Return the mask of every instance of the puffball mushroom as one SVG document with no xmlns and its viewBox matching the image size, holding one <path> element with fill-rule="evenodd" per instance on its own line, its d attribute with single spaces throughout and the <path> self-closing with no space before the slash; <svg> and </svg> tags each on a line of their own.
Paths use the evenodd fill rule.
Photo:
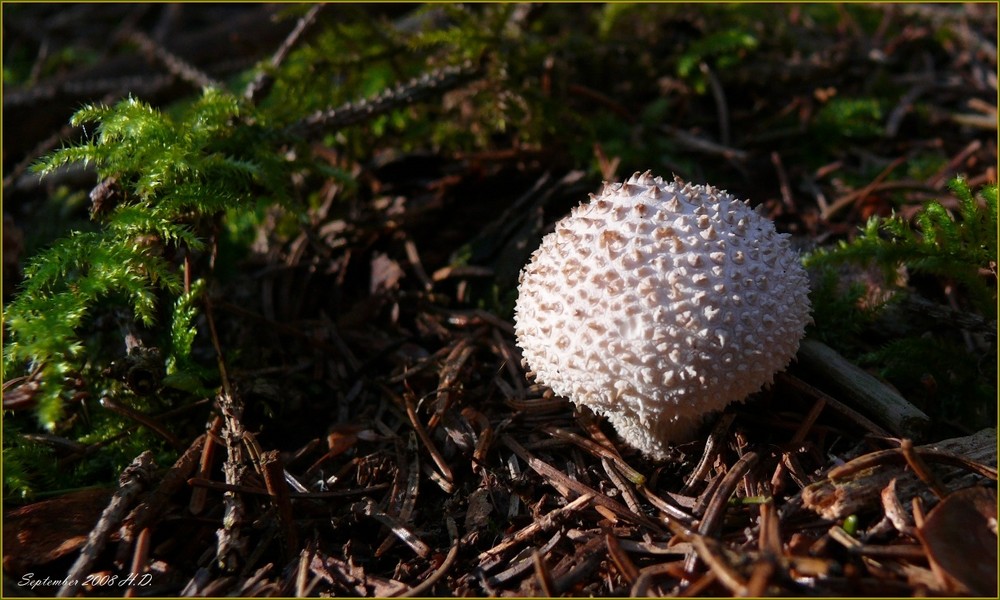
<svg viewBox="0 0 1000 600">
<path fill-rule="evenodd" d="M 521 272 L 515 311 L 515 334 L 524 359 L 538 381 L 556 393 L 605 416 L 627 443 L 653 458 L 664 459 L 670 443 L 692 439 L 704 417 L 760 389 L 793 359 L 809 319 L 808 278 L 786 235 L 777 232 L 772 222 L 729 194 L 712 186 L 665 181 L 647 171 L 618 184 L 606 184 L 600 193 L 571 211 L 543 240 Z"/>
</svg>

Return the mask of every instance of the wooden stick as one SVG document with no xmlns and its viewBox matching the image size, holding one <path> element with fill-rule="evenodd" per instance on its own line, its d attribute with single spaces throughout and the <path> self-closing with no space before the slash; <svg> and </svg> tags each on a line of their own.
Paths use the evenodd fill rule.
<svg viewBox="0 0 1000 600">
<path fill-rule="evenodd" d="M 126 511 L 133 500 L 147 485 L 156 467 L 152 452 L 146 451 L 141 454 L 123 471 L 119 481 L 120 486 L 103 512 L 94 529 L 90 534 L 79 556 L 70 569 L 57 595 L 59 597 L 69 597 L 75 594 L 90 569 L 104 548 L 113 530 L 123 520 Z"/>
<path fill-rule="evenodd" d="M 856 512 L 879 507 L 882 502 L 882 493 L 895 478 L 898 497 L 905 503 L 909 498 L 922 497 L 927 501 L 934 501 L 935 497 L 908 465 L 901 449 L 896 448 L 869 453 L 830 470 L 825 478 L 806 487 L 801 494 L 804 506 L 826 518 L 836 520 Z M 936 472 L 937 480 L 952 490 L 972 485 L 983 477 L 996 480 L 997 438 L 995 429 L 987 429 L 973 435 L 913 448 L 924 462 L 940 465 Z"/>
<path fill-rule="evenodd" d="M 900 395 L 876 378 L 852 363 L 828 346 L 816 340 L 806 339 L 801 342 L 798 354 L 799 361 L 806 368 L 819 373 L 825 378 L 830 380 L 845 396 L 869 413 L 896 435 L 908 438 L 919 438 L 930 424 L 930 418 Z"/>
</svg>

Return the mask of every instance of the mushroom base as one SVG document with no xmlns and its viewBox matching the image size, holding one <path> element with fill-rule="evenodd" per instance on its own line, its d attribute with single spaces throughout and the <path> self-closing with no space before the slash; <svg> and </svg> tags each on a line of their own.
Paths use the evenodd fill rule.
<svg viewBox="0 0 1000 600">
<path fill-rule="evenodd" d="M 655 460 L 663 460 L 667 458 L 672 445 L 696 439 L 699 429 L 707 415 L 684 417 L 674 414 L 664 413 L 650 417 L 628 412 L 604 412 L 603 414 L 621 437 L 627 444 Z"/>
</svg>

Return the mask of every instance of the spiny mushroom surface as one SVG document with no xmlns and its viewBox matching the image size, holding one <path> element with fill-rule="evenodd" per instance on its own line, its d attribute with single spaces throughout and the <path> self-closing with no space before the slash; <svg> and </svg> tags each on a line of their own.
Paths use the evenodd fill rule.
<svg viewBox="0 0 1000 600">
<path fill-rule="evenodd" d="M 627 443 L 653 458 L 664 459 L 670 443 L 693 438 L 704 416 L 759 390 L 793 359 L 809 318 L 808 278 L 785 234 L 777 233 L 772 222 L 726 192 L 710 186 L 665 181 L 647 171 L 619 184 L 610 184 L 555 225 L 521 272 L 515 312 L 515 334 L 524 359 L 538 381 L 574 402 L 606 416 Z"/>
</svg>

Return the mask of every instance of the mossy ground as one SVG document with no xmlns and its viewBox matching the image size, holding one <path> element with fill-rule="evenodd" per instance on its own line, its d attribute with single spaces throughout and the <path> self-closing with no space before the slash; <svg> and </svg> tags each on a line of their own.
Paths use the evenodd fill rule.
<svg viewBox="0 0 1000 600">
<path fill-rule="evenodd" d="M 123 468 L 148 448 L 160 466 L 141 501 L 151 509 L 146 547 L 134 520 L 94 560 L 91 572 L 152 574 L 141 594 L 532 595 L 625 595 L 629 593 L 887 595 L 953 591 L 934 577 L 913 533 L 886 527 L 878 499 L 854 517 L 834 522 L 796 508 L 802 487 L 822 478 L 837 461 L 891 445 L 788 378 L 727 412 L 725 430 L 678 447 L 672 460 L 653 464 L 623 446 L 603 423 L 526 380 L 509 325 L 517 272 L 548 227 L 601 184 L 643 169 L 715 185 L 754 202 L 807 250 L 853 241 L 906 266 L 901 286 L 862 266 L 816 272 L 814 335 L 887 381 L 934 419 L 924 442 L 969 434 L 996 423 L 996 247 L 986 237 L 995 226 L 996 138 L 996 7 L 992 5 L 683 5 L 330 5 L 274 67 L 271 58 L 308 6 L 4 5 L 4 399 L 5 593 L 20 596 L 20 576 L 64 578 Z M 468 70 L 437 87 L 409 88 L 377 114 L 343 126 L 303 127 L 305 118 L 450 66 Z M 867 546 L 917 548 L 872 562 L 830 530 L 839 527 Z M 274 81 L 252 104 L 241 95 L 262 70 Z M 41 181 L 29 168 L 65 145 L 64 161 L 47 159 L 52 171 Z M 788 376 L 824 391 L 826 382 L 793 366 Z M 70 115 L 89 104 L 108 106 L 70 127 Z M 869 219 L 893 216 L 892 226 L 861 233 Z M 106 584 L 83 592 L 103 596 L 126 591 Z M 921 235 L 941 232 L 938 257 Z M 221 95 L 203 94 L 202 79 L 217 81 Z M 962 176 L 972 196 L 948 186 Z M 896 251 L 902 238 L 916 254 Z M 895 294 L 884 308 L 870 302 Z"/>
</svg>

